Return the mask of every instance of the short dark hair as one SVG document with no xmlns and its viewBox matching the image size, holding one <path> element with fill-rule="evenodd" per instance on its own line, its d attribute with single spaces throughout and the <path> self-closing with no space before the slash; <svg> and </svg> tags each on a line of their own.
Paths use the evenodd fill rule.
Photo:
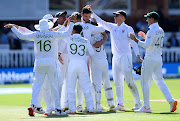
<svg viewBox="0 0 180 121">
<path fill-rule="evenodd" d="M 74 30 L 78 33 L 80 34 L 83 28 L 82 27 L 80 24 L 74 24 L 73 29 Z"/>
<path fill-rule="evenodd" d="M 74 12 L 73 15 L 75 15 L 76 19 L 81 19 L 81 14 L 78 12 Z"/>
<path fill-rule="evenodd" d="M 93 13 L 92 9 L 90 7 L 84 6 L 86 7 L 83 7 L 81 12 L 84 14 L 84 13 L 89 14 L 89 13 Z"/>
</svg>

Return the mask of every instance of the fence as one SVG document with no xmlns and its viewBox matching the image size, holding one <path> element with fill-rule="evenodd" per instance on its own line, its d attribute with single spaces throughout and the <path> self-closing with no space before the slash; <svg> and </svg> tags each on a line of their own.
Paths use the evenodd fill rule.
<svg viewBox="0 0 180 121">
<path fill-rule="evenodd" d="M 0 66 L 1 68 L 22 67 L 32 67 L 34 64 L 34 51 L 32 50 L 27 49 L 19 50 L 12 50 L 0 49 Z M 180 62 L 180 48 L 174 48 L 166 49 L 168 48 L 163 48 L 163 62 Z M 113 63 L 112 62 L 112 56 L 111 49 L 106 47 L 107 57 L 109 64 Z M 136 57 L 134 53 L 135 52 L 132 52 L 133 58 L 133 63 L 137 63 L 138 62 Z M 140 54 L 142 58 L 145 54 L 145 50 L 141 48 L 140 49 Z"/>
</svg>

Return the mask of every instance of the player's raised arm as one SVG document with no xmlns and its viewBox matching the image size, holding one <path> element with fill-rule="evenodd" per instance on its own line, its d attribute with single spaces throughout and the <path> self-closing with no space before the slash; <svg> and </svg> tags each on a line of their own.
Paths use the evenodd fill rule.
<svg viewBox="0 0 180 121">
<path fill-rule="evenodd" d="M 96 19 L 97 23 L 104 27 L 106 30 L 110 31 L 111 27 L 115 26 L 114 25 L 113 23 L 107 22 L 103 20 L 93 12 L 91 16 L 91 17 Z"/>
<path fill-rule="evenodd" d="M 3 27 L 7 28 L 11 28 L 11 29 L 16 35 L 19 39 L 26 40 L 33 41 L 33 34 L 32 33 L 28 34 L 24 34 L 20 32 L 17 30 L 17 26 L 13 24 L 8 24 Z"/>
</svg>

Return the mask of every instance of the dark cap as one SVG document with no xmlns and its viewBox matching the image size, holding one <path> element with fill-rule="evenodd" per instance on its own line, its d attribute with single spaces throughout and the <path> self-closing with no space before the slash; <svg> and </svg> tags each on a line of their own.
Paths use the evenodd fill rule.
<svg viewBox="0 0 180 121">
<path fill-rule="evenodd" d="M 154 18 L 154 20 L 158 20 L 160 17 L 158 13 L 156 12 L 149 12 L 151 13 L 146 13 L 148 14 L 143 16 L 145 17 Z"/>
<path fill-rule="evenodd" d="M 63 14 L 67 15 L 67 11 L 62 11 L 64 12 L 59 12 L 55 14 L 55 17 L 58 17 L 62 15 Z"/>
<path fill-rule="evenodd" d="M 83 29 L 81 25 L 79 24 L 74 24 L 73 28 L 76 32 L 80 33 L 82 30 Z"/>
<path fill-rule="evenodd" d="M 126 18 L 127 15 L 125 11 L 121 10 L 120 10 L 116 12 L 113 12 L 113 14 L 117 14 L 117 15 L 121 14 L 122 15 Z"/>
</svg>

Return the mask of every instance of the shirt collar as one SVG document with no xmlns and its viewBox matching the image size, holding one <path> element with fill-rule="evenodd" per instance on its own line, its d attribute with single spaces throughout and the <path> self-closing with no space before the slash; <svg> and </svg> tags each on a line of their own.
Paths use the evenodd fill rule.
<svg viewBox="0 0 180 121">
<path fill-rule="evenodd" d="M 124 21 L 119 27 L 121 27 L 125 25 Z M 118 27 L 118 24 L 117 25 Z"/>
<path fill-rule="evenodd" d="M 81 35 L 76 33 L 74 34 L 72 35 L 74 36 L 81 37 Z"/>
<path fill-rule="evenodd" d="M 148 27 L 151 29 L 157 26 L 159 26 L 158 23 L 159 22 L 156 22 L 152 24 Z"/>
</svg>

